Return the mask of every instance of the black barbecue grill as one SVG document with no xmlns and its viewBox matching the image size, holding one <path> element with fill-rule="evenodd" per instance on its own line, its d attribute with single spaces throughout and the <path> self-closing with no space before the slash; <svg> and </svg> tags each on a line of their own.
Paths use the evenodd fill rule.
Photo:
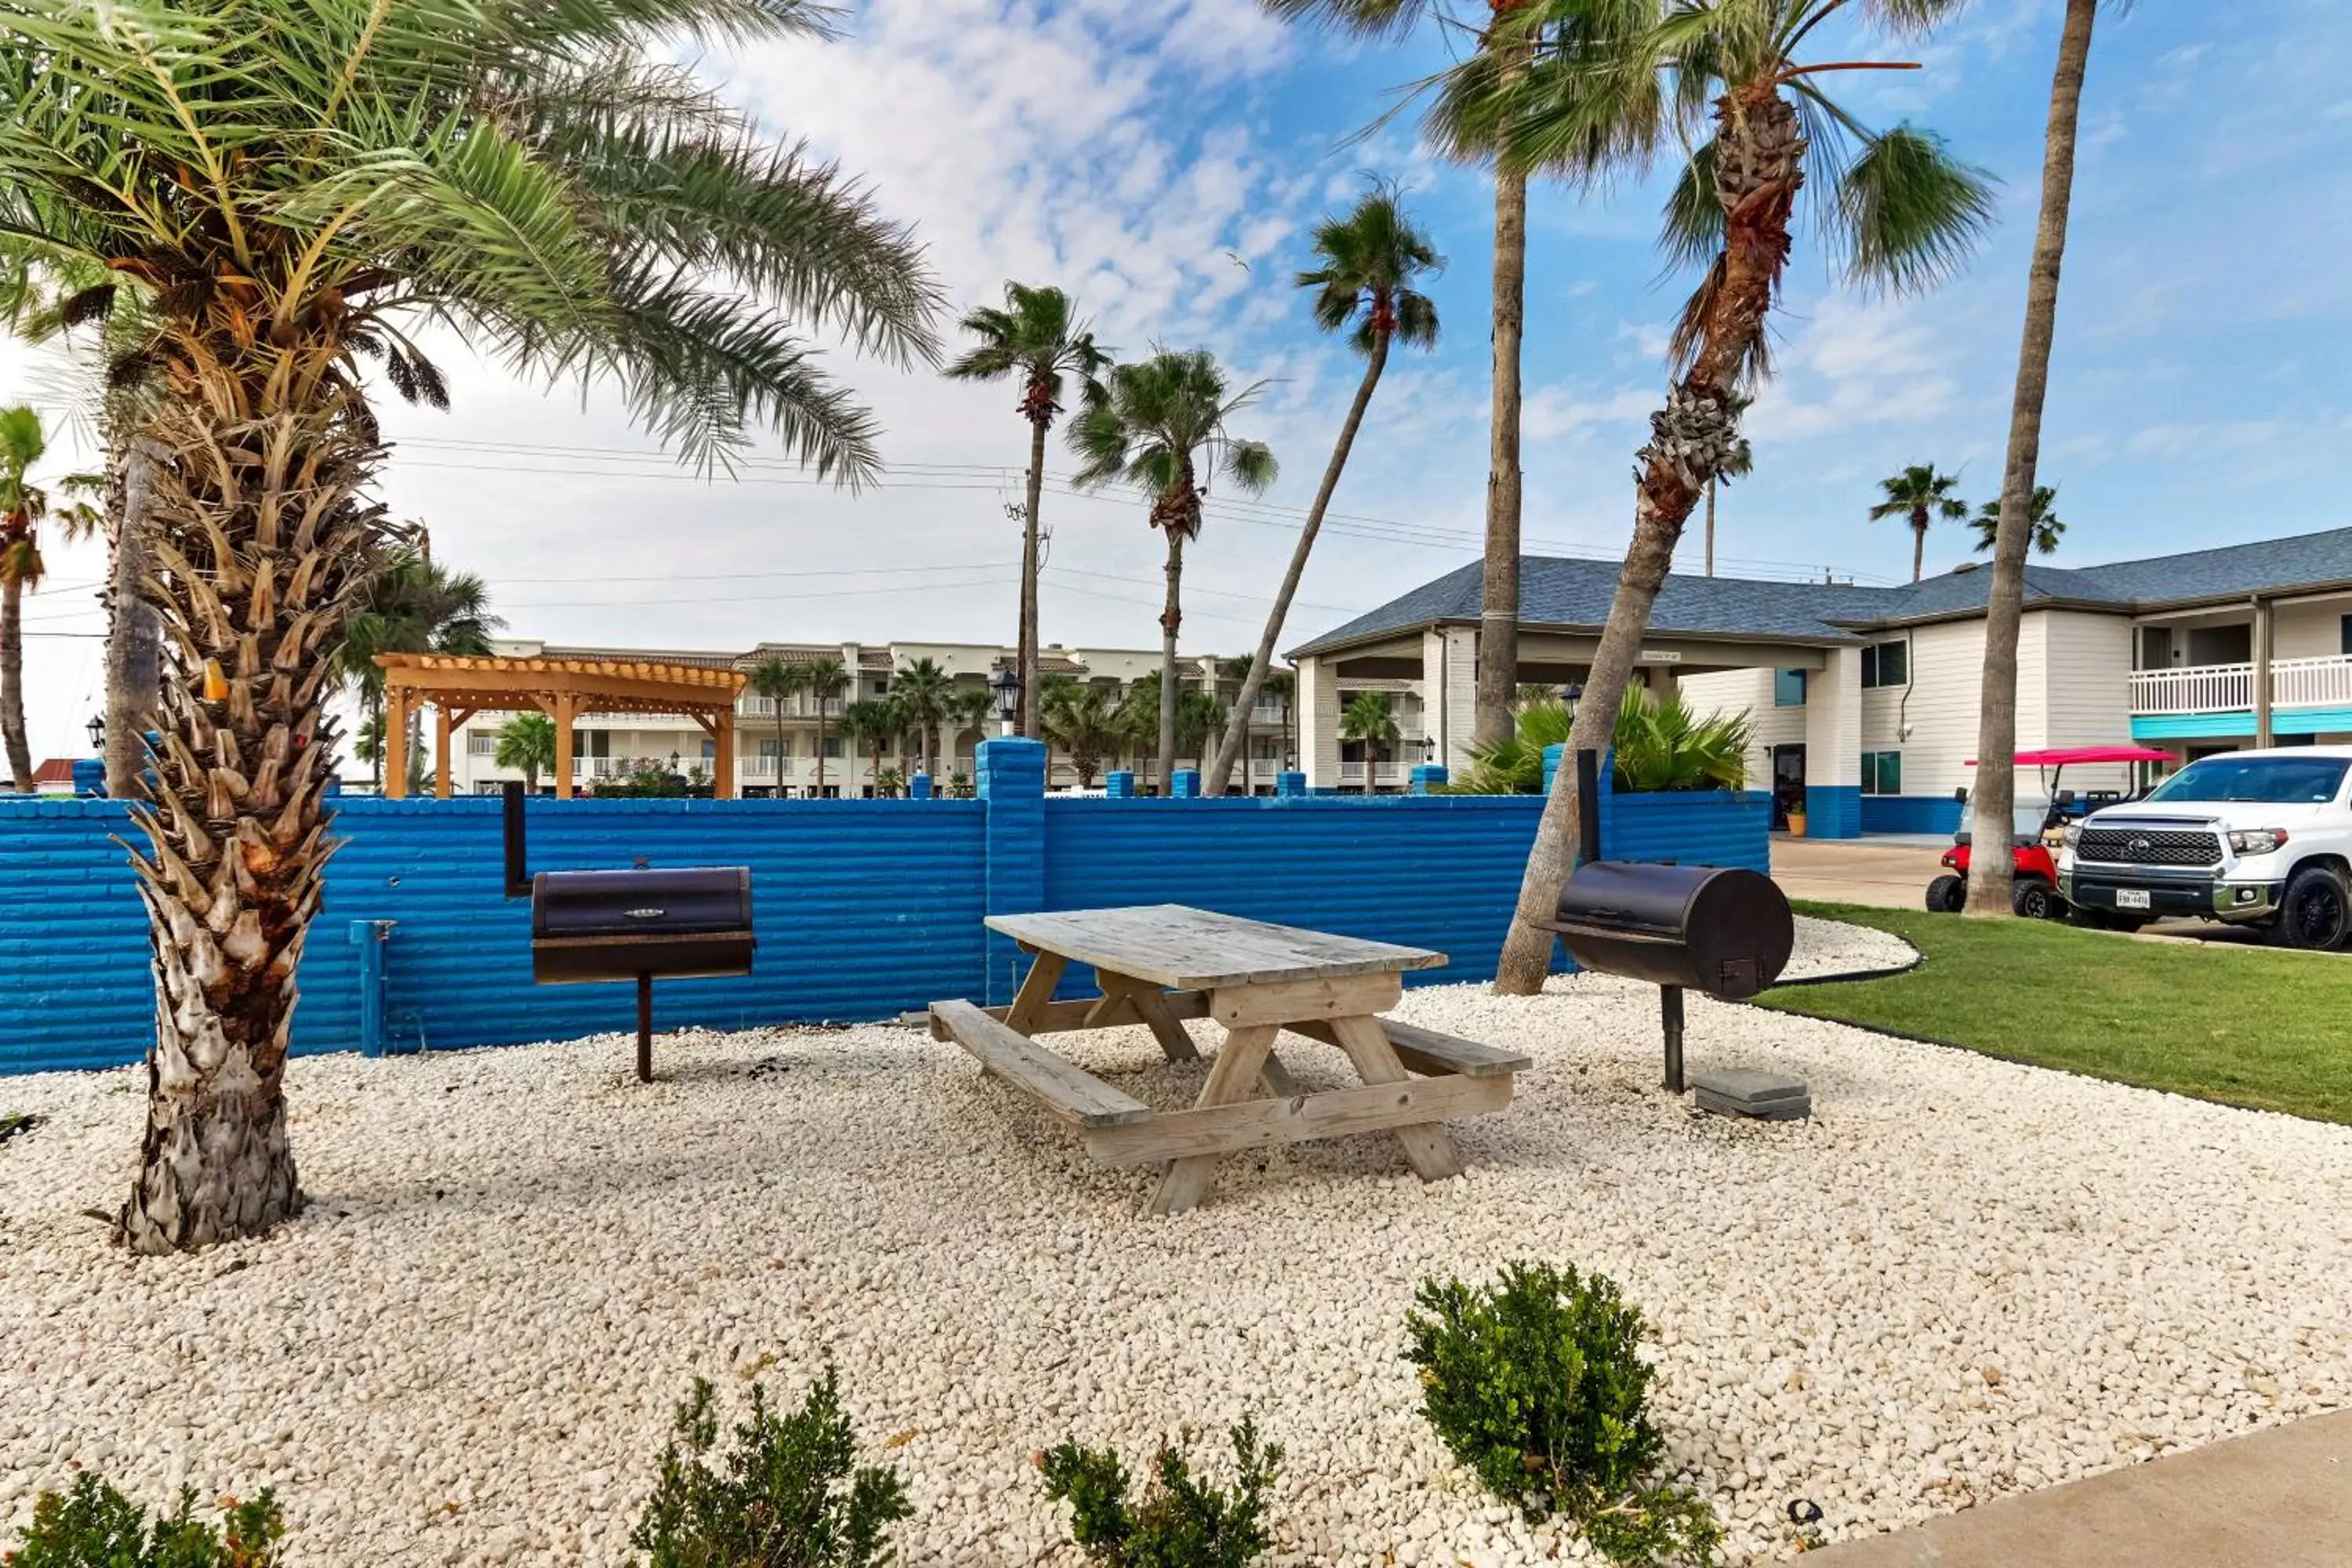
<svg viewBox="0 0 2352 1568">
<path fill-rule="evenodd" d="M 651 1079 L 652 984 L 656 978 L 732 977 L 751 973 L 755 944 L 750 871 L 744 868 L 640 868 L 630 869 L 541 872 L 527 881 L 532 906 L 532 972 L 540 984 L 635 981 L 637 988 L 637 1076 L 642 1082 Z M 520 810 L 510 807 L 507 816 L 509 892 L 515 897 L 524 862 Z M 509 784 L 509 799 L 519 805 L 520 786 Z"/>
<path fill-rule="evenodd" d="M 1785 968 L 1794 947 L 1793 918 L 1785 895 L 1769 878 L 1743 868 L 1621 862 L 1600 858 L 1598 757 L 1587 751 L 1577 755 L 1582 861 L 1558 894 L 1555 919 L 1539 924 L 1559 933 L 1570 954 L 1583 968 L 1660 985 L 1666 1088 L 1683 1090 L 1684 990 L 1689 987 L 1723 1000 L 1746 1000 L 1769 986 Z"/>
</svg>

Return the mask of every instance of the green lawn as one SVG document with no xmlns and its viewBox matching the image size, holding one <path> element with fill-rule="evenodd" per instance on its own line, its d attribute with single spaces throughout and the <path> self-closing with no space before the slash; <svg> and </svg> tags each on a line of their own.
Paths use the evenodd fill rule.
<svg viewBox="0 0 2352 1568">
<path fill-rule="evenodd" d="M 2046 922 L 1972 921 L 1959 916 L 1833 904 L 1800 903 L 1801 912 L 1895 932 L 1919 949 L 1926 961 L 1908 973 L 1888 978 L 1778 990 L 1759 998 L 1759 1005 L 1932 1038 L 2002 1058 L 2215 1100 L 2352 1125 L 2352 958 L 2219 945 L 2141 941 Z"/>
</svg>

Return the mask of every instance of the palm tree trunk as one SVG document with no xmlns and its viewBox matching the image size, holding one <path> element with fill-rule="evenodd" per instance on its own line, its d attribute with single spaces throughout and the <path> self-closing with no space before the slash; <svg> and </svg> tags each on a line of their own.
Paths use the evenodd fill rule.
<svg viewBox="0 0 2352 1568">
<path fill-rule="evenodd" d="M 1181 620 L 1181 582 L 1184 533 L 1181 526 L 1167 527 L 1166 589 L 1162 620 L 1163 637 L 1163 658 L 1159 702 L 1158 761 L 1160 794 L 1172 795 L 1176 744 L 1178 641 Z"/>
<path fill-rule="evenodd" d="M 379 693 L 370 694 L 367 702 L 367 722 L 373 733 L 371 765 L 373 784 L 375 792 L 380 797 L 383 791 L 386 733 L 383 696 Z"/>
<path fill-rule="evenodd" d="M 21 615 L 22 584 L 14 577 L 0 584 L 0 742 L 4 743 L 15 791 L 30 795 L 36 787 L 23 703 L 23 645 Z"/>
<path fill-rule="evenodd" d="M 1684 528 L 1713 471 L 1696 472 L 1669 451 L 1706 447 L 1727 462 L 1738 440 L 1735 388 L 1741 367 L 1765 326 L 1778 279 L 1790 251 L 1790 217 L 1801 180 L 1805 145 L 1793 108 L 1770 89 L 1735 89 L 1718 101 L 1719 193 L 1726 214 L 1725 244 L 1693 366 L 1653 420 L 1654 440 L 1642 449 L 1634 534 L 1603 631 L 1588 670 L 1568 743 L 1570 752 L 1606 748 L 1652 613 Z M 1498 994 L 1538 994 L 1549 971 L 1557 937 L 1532 923 L 1554 914 L 1559 889 L 1576 866 L 1576 769 L 1563 765 L 1546 802 L 1495 980 Z"/>
<path fill-rule="evenodd" d="M 259 1233 L 291 1216 L 300 1203 L 281 1091 L 304 944 L 334 842 L 324 796 L 337 737 L 325 706 L 332 648 L 345 611 L 373 562 L 381 524 L 356 499 L 381 455 L 345 400 L 324 386 L 324 356 L 284 362 L 266 348 L 208 363 L 192 395 L 165 405 L 153 432 L 172 451 L 204 457 L 172 465 L 155 488 L 153 586 L 173 648 L 161 694 L 157 798 L 130 814 L 144 842 L 132 852 L 139 889 L 150 919 L 158 999 L 140 1169 L 117 1227 L 131 1250 L 156 1254 Z"/>
<path fill-rule="evenodd" d="M 1517 675 L 1517 643 L 1520 592 L 1521 475 L 1520 465 L 1521 368 L 1526 268 L 1527 175 L 1505 169 L 1496 174 L 1493 282 L 1492 411 L 1489 478 L 1473 734 L 1482 745 L 1506 741 L 1511 736 Z"/>
<path fill-rule="evenodd" d="M 775 765 L 774 798 L 784 799 L 783 765 L 785 737 L 782 700 L 778 698 L 775 717 L 775 726 L 777 743 Z"/>
<path fill-rule="evenodd" d="M 816 766 L 816 798 L 824 799 L 825 785 L 825 748 L 826 730 L 824 707 L 827 698 L 820 692 L 815 698 L 817 725 Z"/>
<path fill-rule="evenodd" d="M 1318 491 L 1236 699 L 1223 736 L 1202 784 L 1205 795 L 1222 795 L 1236 764 L 1244 753 L 1252 710 L 1269 672 L 1278 637 L 1321 526 L 1384 368 L 1391 345 L 1388 334 L 1377 335 L 1362 377 Z"/>
<path fill-rule="evenodd" d="M 1706 488 L 1705 560 L 1705 575 L 1711 578 L 1715 575 L 1717 479 L 1710 476 Z"/>
<path fill-rule="evenodd" d="M 169 452 L 149 436 L 134 435 L 124 447 L 120 513 L 114 531 L 109 597 L 113 617 L 105 651 L 106 715 L 105 773 L 108 795 L 116 799 L 144 799 L 148 760 L 146 736 L 155 724 L 161 679 L 161 629 L 144 584 L 151 553 L 148 542 L 155 486 Z"/>
<path fill-rule="evenodd" d="M 1913 524 L 1914 539 L 1914 569 L 1913 581 L 1916 584 L 1922 580 L 1924 565 L 1924 549 L 1927 530 L 1927 523 L 1923 514 L 1916 517 Z"/>
<path fill-rule="evenodd" d="M 1039 621 L 1040 528 L 1043 479 L 1046 454 L 1047 425 L 1044 419 L 1035 419 L 1026 482 L 1019 636 L 1016 656 L 1018 679 L 1017 707 L 1018 733 L 1032 741 L 1042 734 L 1042 705 L 1036 699 L 1039 656 Z"/>
<path fill-rule="evenodd" d="M 1979 846 L 2008 844 L 2013 832 L 2018 647 L 2027 552 L 2032 531 L 2032 507 L 2071 196 L 2080 103 L 2095 18 L 2096 0 L 2067 0 L 2049 110 L 2039 222 L 2030 266 L 2029 287 L 1989 594 L 1978 749 L 1979 773 L 1972 805 L 1974 842 Z M 1965 912 L 1988 918 L 2010 918 L 2013 868 L 2009 854 L 1973 855 Z"/>
</svg>

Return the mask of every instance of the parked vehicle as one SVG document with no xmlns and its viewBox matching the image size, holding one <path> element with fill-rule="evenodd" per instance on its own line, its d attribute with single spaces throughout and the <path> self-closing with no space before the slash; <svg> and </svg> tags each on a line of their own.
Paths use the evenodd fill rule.
<svg viewBox="0 0 2352 1568">
<path fill-rule="evenodd" d="M 2163 916 L 2185 916 L 2263 929 L 2279 946 L 2333 949 L 2352 934 L 2352 805 L 2347 799 L 2347 778 L 2352 778 L 2352 746 L 2287 748 L 2225 753 L 2194 762 L 2139 801 L 2101 809 L 2066 828 L 2058 865 L 2060 894 L 2094 921 L 2129 929 Z"/>
<path fill-rule="evenodd" d="M 2016 814 L 2017 831 L 2013 838 L 2012 909 L 2022 918 L 2067 919 L 2074 913 L 2060 887 L 2059 870 L 2052 841 L 2069 818 L 2123 798 L 2119 792 L 2093 792 L 2082 798 L 2062 786 L 2066 767 L 2175 761 L 2172 753 L 2131 746 L 2093 746 L 2021 752 L 2013 759 L 2017 768 L 2036 768 L 2042 786 L 2039 804 L 2020 802 Z M 1950 873 L 1932 879 L 1927 891 L 1926 907 L 1931 912 L 1958 912 L 1964 905 L 1973 835 L 1963 829 L 1940 861 Z"/>
</svg>

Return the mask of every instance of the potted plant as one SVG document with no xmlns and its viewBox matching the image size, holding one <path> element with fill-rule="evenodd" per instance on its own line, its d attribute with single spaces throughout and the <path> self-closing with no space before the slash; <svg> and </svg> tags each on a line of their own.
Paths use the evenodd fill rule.
<svg viewBox="0 0 2352 1568">
<path fill-rule="evenodd" d="M 1786 811 L 1789 835 L 1792 837 L 1806 837 L 1807 813 L 1802 804 L 1793 804 Z"/>
</svg>

